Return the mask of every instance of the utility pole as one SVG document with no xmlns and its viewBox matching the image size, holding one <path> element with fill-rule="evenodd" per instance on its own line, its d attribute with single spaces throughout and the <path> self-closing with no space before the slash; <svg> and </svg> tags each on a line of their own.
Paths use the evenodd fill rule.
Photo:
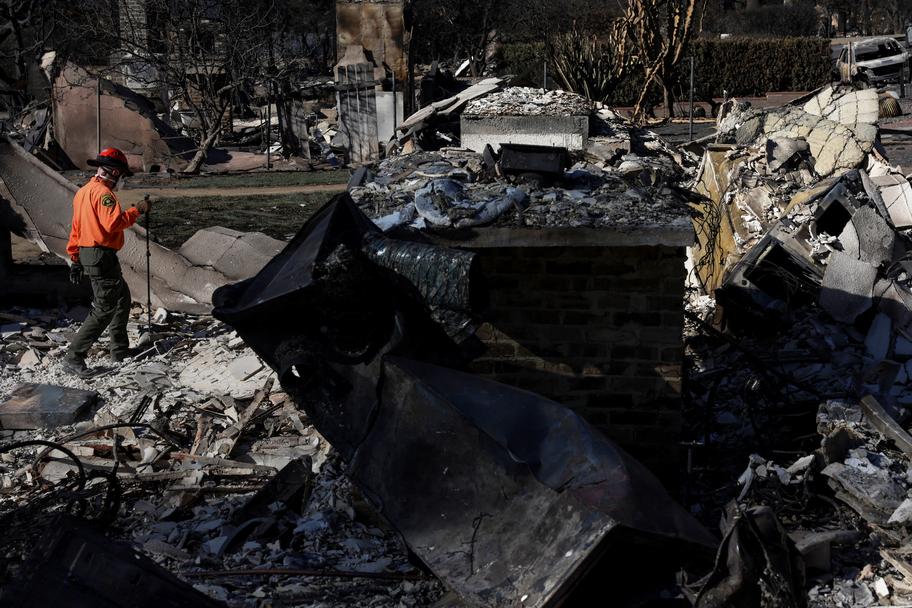
<svg viewBox="0 0 912 608">
<path fill-rule="evenodd" d="M 101 134 L 101 76 L 96 74 L 96 131 L 97 153 L 99 155 L 102 149 Z"/>
<path fill-rule="evenodd" d="M 690 61 L 690 77 L 689 100 L 689 141 L 693 141 L 693 127 L 694 109 L 693 105 L 694 89 L 694 58 L 691 54 Z"/>
<path fill-rule="evenodd" d="M 271 150 L 270 152 L 271 143 L 271 82 L 267 80 L 267 100 L 265 141 L 266 147 L 266 153 L 267 169 L 272 169 L 271 160 Z"/>
</svg>

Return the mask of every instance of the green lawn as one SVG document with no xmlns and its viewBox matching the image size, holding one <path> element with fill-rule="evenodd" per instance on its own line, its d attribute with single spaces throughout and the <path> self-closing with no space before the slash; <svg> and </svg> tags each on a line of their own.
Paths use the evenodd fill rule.
<svg viewBox="0 0 912 608">
<path fill-rule="evenodd" d="M 348 182 L 349 173 L 346 169 L 330 171 L 292 171 L 260 172 L 226 175 L 174 176 L 164 179 L 156 177 L 135 176 L 126 182 L 125 188 L 161 187 L 166 188 L 222 188 L 299 186 L 329 184 L 344 184 Z"/>
<path fill-rule="evenodd" d="M 176 249 L 199 229 L 216 225 L 244 232 L 258 231 L 277 239 L 290 240 L 310 216 L 333 197 L 334 193 L 296 194 L 255 197 L 196 197 L 166 198 L 157 200 L 152 213 L 152 239 L 166 247 Z M 139 224 L 145 226 L 145 215 L 139 219 Z"/>
</svg>

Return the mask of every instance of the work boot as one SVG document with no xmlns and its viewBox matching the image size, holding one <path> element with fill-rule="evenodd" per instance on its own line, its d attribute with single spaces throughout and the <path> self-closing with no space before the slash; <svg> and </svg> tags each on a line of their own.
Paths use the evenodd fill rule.
<svg viewBox="0 0 912 608">
<path fill-rule="evenodd" d="M 87 367 L 84 360 L 66 357 L 62 360 L 62 369 L 67 373 L 83 378 L 89 378 L 95 376 L 96 372 Z"/>
<path fill-rule="evenodd" d="M 110 360 L 114 363 L 120 363 L 139 354 L 141 351 L 137 348 L 128 348 L 126 349 L 111 350 L 110 355 Z"/>
</svg>

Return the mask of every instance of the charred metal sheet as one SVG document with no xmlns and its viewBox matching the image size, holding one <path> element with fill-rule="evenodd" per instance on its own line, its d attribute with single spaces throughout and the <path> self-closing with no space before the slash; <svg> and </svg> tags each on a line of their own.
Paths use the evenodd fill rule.
<svg viewBox="0 0 912 608">
<path fill-rule="evenodd" d="M 625 582 L 643 570 L 671 576 L 687 555 L 699 555 L 716 544 L 711 535 L 667 495 L 658 481 L 642 466 L 570 410 L 541 396 L 442 366 L 449 342 L 429 317 L 425 300 L 413 282 L 372 262 L 378 231 L 344 194 L 318 212 L 287 247 L 253 279 L 219 289 L 214 295 L 216 317 L 234 326 L 247 343 L 277 371 L 283 386 L 349 464 L 351 477 L 404 538 L 414 553 L 469 605 L 550 607 L 579 600 L 591 582 L 610 589 L 620 606 L 633 604 L 614 595 L 657 591 L 649 585 L 632 587 Z M 450 263 L 440 268 L 442 282 L 471 280 L 464 264 Z M 406 255 L 406 273 L 416 260 Z"/>
<path fill-rule="evenodd" d="M 0 138 L 0 197 L 8 202 L 0 204 L 0 220 L 7 227 L 67 261 L 66 246 L 69 237 L 73 198 L 78 188 L 38 160 L 8 138 Z M 223 255 L 209 267 L 195 264 L 182 255 L 152 242 L 151 246 L 153 306 L 190 313 L 204 313 L 209 311 L 212 292 L 232 279 L 244 278 L 254 275 L 275 251 L 274 240 L 254 239 L 247 243 L 254 251 L 262 251 L 263 255 L 245 255 L 245 266 L 237 265 L 237 256 Z M 145 229 L 135 225 L 126 231 L 124 247 L 118 254 L 125 278 L 136 301 L 146 301 L 146 256 Z"/>
<path fill-rule="evenodd" d="M 805 253 L 795 246 L 793 239 L 774 231 L 765 237 L 744 256 L 725 278 L 722 286 L 716 292 L 716 297 L 727 312 L 744 311 L 752 308 L 764 317 L 772 318 L 779 317 L 790 311 L 815 301 L 820 290 L 822 274 L 819 268 L 808 260 Z"/>
<path fill-rule="evenodd" d="M 479 278 L 478 266 L 475 262 L 475 254 L 470 252 L 443 248 L 425 244 L 395 240 L 372 234 L 365 238 L 363 251 L 371 261 L 407 279 L 414 286 L 429 305 L 467 311 L 479 308 L 477 288 Z"/>
<path fill-rule="evenodd" d="M 470 312 L 486 306 L 486 292 L 482 287 L 482 282 L 475 254 L 470 252 L 443 248 L 425 244 L 395 240 L 373 234 L 366 236 L 362 251 L 371 261 L 405 279 L 415 288 L 428 306 L 431 317 L 458 343 L 463 343 L 476 333 L 477 327 Z"/>
<path fill-rule="evenodd" d="M 534 173 L 550 176 L 561 176 L 571 163 L 567 148 L 543 146 L 513 144 L 501 144 L 500 168 L 504 174 L 511 174 Z"/>
<path fill-rule="evenodd" d="M 726 532 L 718 553 L 716 565 L 695 602 L 696 608 L 801 608 L 807 605 L 807 597 L 804 591 L 804 564 L 800 554 L 771 508 L 762 506 L 745 509 L 731 505 L 723 523 Z"/>
<path fill-rule="evenodd" d="M 71 608 L 173 608 L 189 606 L 214 608 L 222 605 L 180 580 L 147 557 L 127 546 L 110 540 L 86 523 L 70 516 L 61 516 L 48 530 L 28 563 L 23 565 L 23 573 L 28 577 L 17 589 L 9 588 L 3 590 L 0 604 L 11 607 L 64 606 Z"/>
</svg>

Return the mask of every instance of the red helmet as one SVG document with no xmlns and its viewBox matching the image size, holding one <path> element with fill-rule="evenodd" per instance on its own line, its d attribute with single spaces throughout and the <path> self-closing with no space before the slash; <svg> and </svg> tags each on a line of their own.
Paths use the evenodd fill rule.
<svg viewBox="0 0 912 608">
<path fill-rule="evenodd" d="M 98 155 L 96 159 L 88 159 L 87 164 L 91 166 L 103 166 L 115 168 L 121 171 L 126 176 L 134 175 L 129 169 L 128 161 L 125 154 L 117 148 L 110 147 L 101 151 Z"/>
</svg>

